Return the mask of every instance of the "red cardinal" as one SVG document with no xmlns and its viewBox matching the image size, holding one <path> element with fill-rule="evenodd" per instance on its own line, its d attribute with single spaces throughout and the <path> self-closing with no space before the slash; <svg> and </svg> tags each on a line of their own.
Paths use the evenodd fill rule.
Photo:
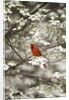
<svg viewBox="0 0 69 100">
<path fill-rule="evenodd" d="M 42 55 L 38 48 L 36 44 L 31 44 L 31 50 L 34 56 L 38 56 L 36 57 L 42 56 Z"/>
<path fill-rule="evenodd" d="M 31 50 L 33 54 L 33 55 L 38 57 L 42 56 L 42 55 L 38 48 L 36 44 L 31 44 L 30 47 L 31 45 Z M 43 64 L 44 68 L 47 68 L 46 64 Z"/>
</svg>

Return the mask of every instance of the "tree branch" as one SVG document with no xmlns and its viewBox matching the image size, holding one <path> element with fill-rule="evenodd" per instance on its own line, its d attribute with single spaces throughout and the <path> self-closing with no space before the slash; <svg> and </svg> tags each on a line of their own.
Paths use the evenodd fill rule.
<svg viewBox="0 0 69 100">
<path fill-rule="evenodd" d="M 66 7 L 65 3 L 64 5 L 53 9 L 45 13 L 46 14 L 48 14 L 59 9 L 64 9 L 62 8 Z"/>
<path fill-rule="evenodd" d="M 31 74 L 27 72 L 21 72 L 23 73 L 19 72 L 15 72 L 14 74 L 10 73 L 6 73 L 6 76 L 11 75 L 9 76 L 21 75 L 31 78 L 33 78 L 37 80 L 38 81 L 43 81 L 45 83 L 50 84 L 55 83 L 56 84 L 60 84 L 61 80 L 61 79 L 54 78 L 57 80 L 55 81 L 51 79 L 55 79 L 51 77 L 46 77 L 38 76 Z"/>
<path fill-rule="evenodd" d="M 30 20 L 27 20 L 26 24 L 19 30 L 15 30 L 14 33 L 17 34 L 17 32 L 24 31 L 26 28 L 31 22 Z M 64 5 L 53 9 L 45 13 L 46 14 L 48 14 L 59 9 L 61 9 L 65 7 L 66 5 L 64 3 Z M 37 8 L 37 9 L 31 11 L 30 14 L 36 14 L 34 13 L 38 12 L 39 9 L 46 5 L 46 3 L 44 3 L 38 7 Z M 16 22 L 15 24 L 11 26 L 11 27 L 8 31 L 7 33 L 6 31 L 6 37 L 10 36 L 9 32 L 10 33 L 12 33 L 12 29 L 16 26 Z M 25 19 L 29 19 L 27 18 L 29 17 L 25 18 Z M 14 35 L 13 33 L 12 35 Z"/>
<path fill-rule="evenodd" d="M 10 44 L 6 41 L 5 41 L 7 45 L 11 47 L 13 49 L 11 50 L 15 50 L 14 51 L 22 61 L 24 60 L 14 48 L 10 42 Z"/>
</svg>

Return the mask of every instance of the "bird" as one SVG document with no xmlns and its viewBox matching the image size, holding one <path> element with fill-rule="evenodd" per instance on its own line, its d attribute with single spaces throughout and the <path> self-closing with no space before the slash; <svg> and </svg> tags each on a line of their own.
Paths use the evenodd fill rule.
<svg viewBox="0 0 69 100">
<path fill-rule="evenodd" d="M 32 44 L 30 45 L 32 53 L 35 57 L 42 57 L 40 56 L 44 57 L 43 56 L 38 47 L 36 44 Z M 47 68 L 47 66 L 44 62 L 43 65 L 40 66 L 44 66 L 42 67 Z"/>
<path fill-rule="evenodd" d="M 38 57 L 42 56 L 42 55 L 36 44 L 31 44 L 30 47 L 31 45 L 31 50 L 34 56 Z"/>
</svg>

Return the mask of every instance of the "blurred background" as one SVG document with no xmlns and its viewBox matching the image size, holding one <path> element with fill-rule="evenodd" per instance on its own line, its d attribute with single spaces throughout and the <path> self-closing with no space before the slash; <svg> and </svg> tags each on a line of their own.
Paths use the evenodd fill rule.
<svg viewBox="0 0 69 100">
<path fill-rule="evenodd" d="M 5 87 L 4 85 L 5 93 L 5 100 L 21 99 L 26 98 L 38 98 L 57 97 L 65 97 L 66 95 L 66 4 L 64 3 L 36 2 L 32 1 L 17 1 L 5 0 L 4 17 L 4 62 L 4 81 Z M 32 54 L 30 45 L 32 44 L 36 44 L 40 51 L 43 56 L 41 57 L 37 57 Z M 44 68 L 43 64 L 46 64 L 47 68 Z"/>
</svg>

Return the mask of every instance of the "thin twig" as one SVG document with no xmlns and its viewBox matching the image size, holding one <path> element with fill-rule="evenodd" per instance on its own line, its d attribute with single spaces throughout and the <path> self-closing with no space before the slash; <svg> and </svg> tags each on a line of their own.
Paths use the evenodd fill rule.
<svg viewBox="0 0 69 100">
<path fill-rule="evenodd" d="M 10 42 L 10 44 L 6 41 L 5 41 L 7 45 L 11 47 L 18 56 L 22 61 L 24 60 L 15 49 L 12 45 Z"/>
<path fill-rule="evenodd" d="M 53 44 L 55 45 L 51 45 L 45 46 L 47 47 L 43 49 L 43 51 L 49 49 L 59 46 L 61 45 L 59 44 Z"/>
</svg>

